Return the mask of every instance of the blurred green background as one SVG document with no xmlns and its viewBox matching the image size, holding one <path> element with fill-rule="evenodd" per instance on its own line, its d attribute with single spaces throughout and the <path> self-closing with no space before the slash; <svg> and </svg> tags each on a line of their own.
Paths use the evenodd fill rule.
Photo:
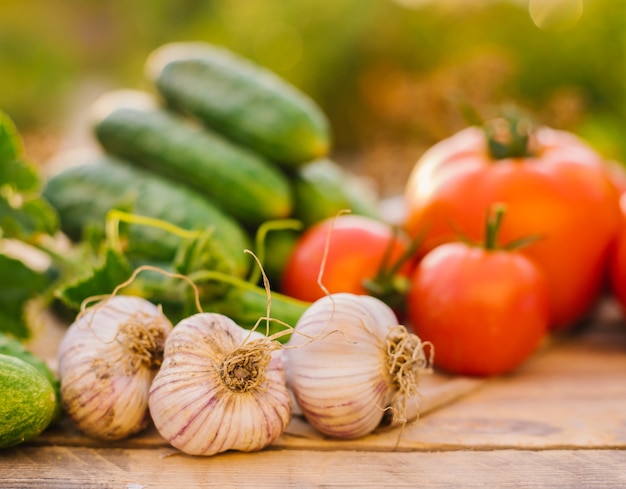
<svg viewBox="0 0 626 489">
<path fill-rule="evenodd" d="M 430 145 L 468 124 L 461 109 L 465 103 L 487 117 L 503 104 L 513 103 L 528 110 L 539 122 L 580 133 L 608 158 L 626 162 L 626 0 L 367 0 L 62 0 L 0 0 L 0 108 L 12 116 L 24 136 L 33 159 L 44 159 L 82 122 L 93 99 L 106 90 L 125 87 L 150 89 L 143 75 L 143 64 L 149 52 L 166 41 L 203 40 L 221 44 L 264 65 L 309 94 L 326 112 L 334 130 L 334 158 L 362 173 L 375 176 L 382 195 L 398 192 L 416 158 Z"/>
</svg>

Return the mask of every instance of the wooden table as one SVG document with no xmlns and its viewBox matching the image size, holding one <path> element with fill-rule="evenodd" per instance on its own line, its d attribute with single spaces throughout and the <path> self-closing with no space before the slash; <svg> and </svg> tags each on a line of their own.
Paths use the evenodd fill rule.
<svg viewBox="0 0 626 489">
<path fill-rule="evenodd" d="M 0 488 L 127 489 L 186 488 L 426 488 L 626 488 L 626 325 L 616 304 L 603 303 L 589 327 L 550 342 L 514 374 L 487 380 L 449 377 L 437 374 L 424 381 L 421 418 L 404 429 L 383 430 L 356 441 L 324 440 L 297 416 L 286 434 L 270 447 L 258 453 L 228 453 L 210 457 L 186 456 L 169 447 L 154 429 L 123 443 L 105 444 L 84 437 L 66 420 L 48 429 L 44 435 L 28 443 L 0 452 Z M 43 353 L 53 353 L 62 330 L 45 335 L 38 345 Z"/>
</svg>

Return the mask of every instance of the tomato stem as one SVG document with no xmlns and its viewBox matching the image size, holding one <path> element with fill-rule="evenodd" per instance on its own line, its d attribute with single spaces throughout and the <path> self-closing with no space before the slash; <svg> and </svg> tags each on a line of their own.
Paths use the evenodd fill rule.
<svg viewBox="0 0 626 489">
<path fill-rule="evenodd" d="M 532 126 L 529 120 L 511 111 L 510 111 L 503 116 L 484 123 L 483 126 L 487 139 L 488 149 L 493 159 L 520 158 L 532 156 L 530 145 L 532 130 Z"/>
<path fill-rule="evenodd" d="M 408 290 L 409 284 L 406 278 L 399 274 L 400 268 L 414 257 L 426 234 L 426 232 L 421 233 L 411 240 L 407 248 L 401 256 L 391 264 L 390 261 L 394 242 L 398 239 L 398 235 L 401 230 L 397 227 L 393 227 L 393 234 L 377 272 L 376 276 L 371 279 L 367 279 L 363 281 L 363 287 L 372 295 L 380 299 L 394 309 L 401 310 L 404 304 L 404 298 Z"/>
<path fill-rule="evenodd" d="M 519 249 L 529 245 L 542 238 L 542 235 L 532 235 L 513 240 L 503 245 L 498 245 L 498 236 L 503 218 L 506 211 L 506 204 L 499 202 L 494 204 L 489 208 L 485 226 L 485 238 L 482 247 L 487 250 L 495 250 L 499 249 L 511 251 Z"/>
<path fill-rule="evenodd" d="M 485 240 L 483 246 L 486 250 L 495 250 L 499 248 L 497 241 L 499 230 L 501 226 L 502 220 L 506 211 L 506 206 L 502 203 L 495 203 L 489 209 L 485 227 Z"/>
</svg>

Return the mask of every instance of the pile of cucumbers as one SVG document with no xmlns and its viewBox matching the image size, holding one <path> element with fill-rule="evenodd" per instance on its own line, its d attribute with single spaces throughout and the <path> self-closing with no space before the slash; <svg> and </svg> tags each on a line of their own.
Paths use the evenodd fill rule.
<svg viewBox="0 0 626 489">
<path fill-rule="evenodd" d="M 92 107 L 92 131 L 103 152 L 68 166 L 49 179 L 44 194 L 59 213 L 62 231 L 79 240 L 90 227 L 103 223 L 109 210 L 115 208 L 168 222 L 185 229 L 211 228 L 214 255 L 219 256 L 220 270 L 243 277 L 250 272 L 251 260 L 242 250 L 251 248 L 261 226 L 273 221 L 292 219 L 302 224 L 300 231 L 316 222 L 346 209 L 354 213 L 378 217 L 377 196 L 354 175 L 331 159 L 331 130 L 325 114 L 310 98 L 274 73 L 227 49 L 203 42 L 178 42 L 159 47 L 146 59 L 145 70 L 153 90 L 117 90 L 103 95 Z M 167 260 L 176 254 L 177 240 L 160 229 L 135 228 L 129 228 L 129 246 L 146 259 Z M 268 273 L 277 273 L 288 247 L 278 239 L 268 239 L 267 247 L 275 243 L 278 251 L 266 250 Z"/>
</svg>

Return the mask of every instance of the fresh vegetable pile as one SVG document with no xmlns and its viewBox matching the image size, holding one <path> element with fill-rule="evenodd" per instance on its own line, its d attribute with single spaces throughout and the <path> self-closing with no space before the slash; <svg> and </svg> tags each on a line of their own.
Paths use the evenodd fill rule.
<svg viewBox="0 0 626 489">
<path fill-rule="evenodd" d="M 405 424 L 408 403 L 418 399 L 420 378 L 434 367 L 453 374 L 484 376 L 512 372 L 525 362 L 549 335 L 567 331 L 584 319 L 609 282 L 626 309 L 626 217 L 619 207 L 620 187 L 612 168 L 575 135 L 506 118 L 466 129 L 432 147 L 417 163 L 407 183 L 400 223 L 392 225 L 381 216 L 379 202 L 355 177 L 329 158 L 332 145 L 329 125 L 322 111 L 305 95 L 268 71 L 226 50 L 201 43 L 177 43 L 158 48 L 145 63 L 153 91 L 121 90 L 103 95 L 92 107 L 92 129 L 101 151 L 90 155 L 57 155 L 64 168 L 42 182 L 35 167 L 23 161 L 19 137 L 8 117 L 0 120 L 0 218 L 2 225 L 0 267 L 14 282 L 0 293 L 0 328 L 14 344 L 9 355 L 0 348 L 0 388 L 6 397 L 19 390 L 0 428 L 0 447 L 20 443 L 41 433 L 63 411 L 85 435 L 104 440 L 122 440 L 139 432 L 150 422 L 175 447 L 188 454 L 210 455 L 229 450 L 255 451 L 264 448 L 283 433 L 292 417 L 293 399 L 312 426 L 329 437 L 354 438 L 373 432 L 386 417 Z M 34 331 L 30 318 L 34 308 L 50 308 L 71 323 L 59 347 L 57 377 L 37 367 L 23 343 Z M 37 267 L 7 245 L 23 246 L 45 258 Z"/>
<path fill-rule="evenodd" d="M 59 212 L 61 231 L 74 240 L 107 247 L 106 259 L 96 276 L 88 274 L 67 284 L 58 294 L 68 307 L 76 309 L 87 296 L 109 292 L 139 265 L 148 264 L 188 276 L 201 286 L 204 309 L 227 314 L 240 324 L 250 327 L 265 313 L 265 291 L 260 286 L 258 270 L 244 250 L 251 249 L 263 260 L 263 267 L 276 291 L 282 264 L 299 231 L 344 209 L 373 218 L 379 216 L 377 199 L 357 178 L 327 157 L 332 142 L 326 116 L 307 96 L 266 70 L 226 50 L 203 43 L 173 43 L 157 49 L 145 63 L 154 91 L 120 90 L 104 94 L 92 107 L 92 130 L 103 152 L 84 161 L 68 160 L 65 169 L 49 178 L 43 195 Z M 183 318 L 192 308 L 189 290 L 182 284 L 146 273 L 134 286 L 133 293 L 163 304 L 168 317 Z M 293 325 L 307 304 L 276 293 L 272 299 L 275 316 Z M 276 253 L 271 247 L 288 246 Z"/>
</svg>

